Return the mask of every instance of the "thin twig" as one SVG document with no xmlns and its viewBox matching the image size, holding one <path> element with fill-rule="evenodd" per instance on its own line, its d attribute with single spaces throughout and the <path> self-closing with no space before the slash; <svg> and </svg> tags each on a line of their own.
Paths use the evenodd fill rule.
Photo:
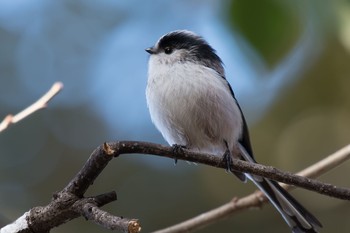
<svg viewBox="0 0 350 233">
<path fill-rule="evenodd" d="M 12 124 L 14 124 L 29 116 L 30 115 L 39 110 L 46 107 L 48 102 L 63 89 L 63 85 L 61 82 L 57 82 L 53 84 L 53 85 L 50 89 L 50 90 L 34 103 L 20 112 L 15 115 L 11 115 L 11 114 L 7 115 L 0 124 L 0 132 L 4 131 L 7 128 Z"/>
<path fill-rule="evenodd" d="M 303 176 L 311 178 L 315 178 L 326 173 L 336 167 L 343 163 L 350 158 L 350 144 L 328 156 L 320 161 L 297 173 L 297 175 Z"/>
<path fill-rule="evenodd" d="M 350 159 L 350 144 L 349 144 L 323 159 L 308 167 L 297 173 L 295 174 L 297 175 L 314 179 L 320 176 L 325 174 L 343 163 L 349 159 Z M 291 186 L 291 185 L 283 183 L 281 183 L 281 186 L 286 189 L 292 189 L 296 188 L 295 186 Z"/>
</svg>

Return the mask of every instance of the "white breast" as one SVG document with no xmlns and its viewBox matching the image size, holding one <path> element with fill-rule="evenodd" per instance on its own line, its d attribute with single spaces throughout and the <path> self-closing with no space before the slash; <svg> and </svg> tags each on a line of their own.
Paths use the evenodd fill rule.
<svg viewBox="0 0 350 233">
<path fill-rule="evenodd" d="M 241 134 L 242 128 L 242 121 L 241 114 L 237 105 L 229 90 L 226 80 L 222 78 L 212 69 L 191 62 L 168 64 L 161 63 L 159 59 L 155 56 L 151 56 L 149 62 L 148 82 L 146 92 L 147 101 L 152 121 L 168 143 L 182 145 L 201 151 L 221 155 L 225 152 L 226 148 L 224 141 L 226 140 L 231 150 Z"/>
</svg>

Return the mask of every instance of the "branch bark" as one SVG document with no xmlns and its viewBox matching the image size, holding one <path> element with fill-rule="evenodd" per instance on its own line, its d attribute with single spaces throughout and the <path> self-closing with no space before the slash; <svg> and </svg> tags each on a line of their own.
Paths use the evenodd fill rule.
<svg viewBox="0 0 350 233">
<path fill-rule="evenodd" d="M 30 233 L 34 232 L 39 233 L 44 233 L 48 232 L 53 228 L 72 220 L 80 216 L 84 216 L 85 218 L 109 229 L 127 233 L 138 233 L 141 229 L 137 219 L 130 219 L 114 216 L 98 208 L 117 199 L 116 193 L 112 192 L 94 197 L 89 197 L 85 198 L 84 194 L 97 177 L 103 170 L 111 159 L 113 159 L 113 155 L 103 147 L 99 146 L 92 154 L 79 172 L 68 184 L 63 190 L 54 195 L 50 203 L 43 207 L 34 207 L 23 215 L 13 223 L 1 228 L 0 233 Z"/>
<path fill-rule="evenodd" d="M 18 219 L 13 223 L 6 226 L 0 230 L 0 233 L 15 232 L 49 232 L 49 230 L 75 218 L 81 216 L 111 230 L 117 230 L 122 232 L 135 233 L 141 230 L 138 220 L 134 219 L 128 219 L 112 215 L 98 208 L 117 199 L 116 194 L 112 192 L 93 197 L 84 197 L 85 192 L 112 159 L 123 154 L 131 154 L 131 153 L 156 155 L 170 158 L 205 164 L 216 167 L 225 168 L 226 166 L 222 159 L 214 155 L 198 153 L 185 150 L 174 150 L 174 148 L 157 144 L 145 142 L 125 141 L 105 143 L 97 148 L 93 152 L 82 168 L 63 190 L 55 194 L 51 202 L 46 206 L 33 208 Z M 233 166 L 237 171 L 246 172 L 289 184 L 305 188 L 329 196 L 346 200 L 350 200 L 350 190 L 346 188 L 337 187 L 333 185 L 292 174 L 288 172 L 283 172 L 275 168 L 258 164 L 254 164 L 239 160 L 233 160 Z M 182 232 L 187 232 L 197 229 L 248 208 L 261 205 L 267 200 L 261 192 L 256 192 L 248 196 L 240 199 L 236 198 L 222 206 L 182 223 L 163 230 L 157 231 L 157 233 Z M 321 160 L 318 166 L 313 166 L 322 171 L 317 172 L 313 171 L 308 171 L 310 175 L 320 174 L 342 162 L 349 158 L 350 154 L 350 144 L 347 150 L 343 150 L 342 153 L 338 153 L 337 157 L 343 158 L 339 160 L 333 158 L 333 165 L 325 167 Z"/>
<path fill-rule="evenodd" d="M 283 183 L 296 186 L 325 195 L 339 199 L 350 200 L 350 189 L 336 186 L 331 184 L 321 182 L 316 180 L 286 172 L 280 170 L 271 166 L 267 166 L 260 164 L 255 164 L 240 160 L 233 160 L 233 167 L 235 171 L 250 173 L 256 175 L 265 177 Z M 175 150 L 171 147 L 164 146 L 157 144 L 145 142 L 139 142 L 121 141 L 123 142 L 108 143 L 109 147 L 114 151 L 115 156 L 127 153 L 136 153 L 149 154 L 167 157 L 169 158 L 189 161 L 191 162 L 200 163 L 220 168 L 225 168 L 226 166 L 225 162 L 219 157 L 214 155 L 202 153 L 194 152 L 184 149 L 181 151 Z"/>
<path fill-rule="evenodd" d="M 217 222 L 245 210 L 255 207 L 259 207 L 269 202 L 264 194 L 259 190 L 251 194 L 241 198 L 234 198 L 230 201 L 218 207 L 200 214 L 200 215 L 194 217 L 172 226 L 153 232 L 154 233 L 172 233 L 193 232 L 213 223 Z M 326 173 L 346 161 L 350 158 L 350 145 L 347 146 L 328 156 L 322 160 L 312 165 L 297 173 L 298 175 L 303 176 L 315 178 Z M 295 188 L 295 186 L 287 185 L 283 184 L 284 188 L 289 189 Z"/>
</svg>

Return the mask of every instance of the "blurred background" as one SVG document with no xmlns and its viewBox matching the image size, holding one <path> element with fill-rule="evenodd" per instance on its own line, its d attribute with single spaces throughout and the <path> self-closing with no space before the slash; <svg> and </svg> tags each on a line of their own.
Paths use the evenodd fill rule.
<svg viewBox="0 0 350 233">
<path fill-rule="evenodd" d="M 207 0 L 152 1 L 76 0 L 47 1 L 43 0 L 0 0 L 0 118 L 16 113 L 36 100 L 49 89 L 56 80 L 64 83 L 64 90 L 50 102 L 48 108 L 34 114 L 0 134 L 0 206 L 1 224 L 12 221 L 34 206 L 47 205 L 53 193 L 63 188 L 82 166 L 94 148 L 106 141 L 137 140 L 166 143 L 151 123 L 145 100 L 148 56 L 144 49 L 154 44 L 161 35 L 175 29 L 189 29 L 203 36 L 216 50 L 225 63 L 226 73 L 247 118 L 254 150 L 258 161 L 287 171 L 296 172 L 350 143 L 350 1 L 288 0 L 229 0 L 225 1 Z M 170 159 L 141 155 L 125 155 L 112 161 L 89 190 L 87 196 L 117 190 L 119 200 L 103 208 L 116 215 L 140 219 L 144 233 L 183 221 L 225 203 L 233 197 L 242 197 L 256 190 L 252 184 L 243 184 L 223 170 L 201 165 L 191 165 L 180 160 L 176 167 Z M 267 205 L 260 209 L 249 210 L 203 229 L 198 232 L 289 232 L 283 220 L 271 206 Z M 321 220 L 324 225 L 324 232 L 349 232 L 350 203 L 299 189 L 293 191 L 293 195 Z M 52 232 L 110 232 L 80 218 L 54 229 Z M 340 186 L 349 186 L 350 164 L 346 163 L 319 178 Z"/>
</svg>

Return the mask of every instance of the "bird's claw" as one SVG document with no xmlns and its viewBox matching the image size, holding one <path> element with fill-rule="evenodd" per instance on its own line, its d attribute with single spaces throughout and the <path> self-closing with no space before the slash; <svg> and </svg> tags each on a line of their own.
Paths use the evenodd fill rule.
<svg viewBox="0 0 350 233">
<path fill-rule="evenodd" d="M 174 164 L 176 165 L 178 160 L 176 156 L 178 155 L 176 154 L 180 154 L 183 153 L 183 149 L 186 149 L 187 147 L 183 145 L 173 144 L 172 147 L 173 152 L 175 156 L 174 160 Z"/>
<path fill-rule="evenodd" d="M 231 154 L 229 150 L 228 150 L 224 153 L 223 158 L 223 160 L 226 166 L 226 168 L 225 168 L 227 172 L 231 172 L 233 171 L 232 164 L 232 159 Z"/>
</svg>

